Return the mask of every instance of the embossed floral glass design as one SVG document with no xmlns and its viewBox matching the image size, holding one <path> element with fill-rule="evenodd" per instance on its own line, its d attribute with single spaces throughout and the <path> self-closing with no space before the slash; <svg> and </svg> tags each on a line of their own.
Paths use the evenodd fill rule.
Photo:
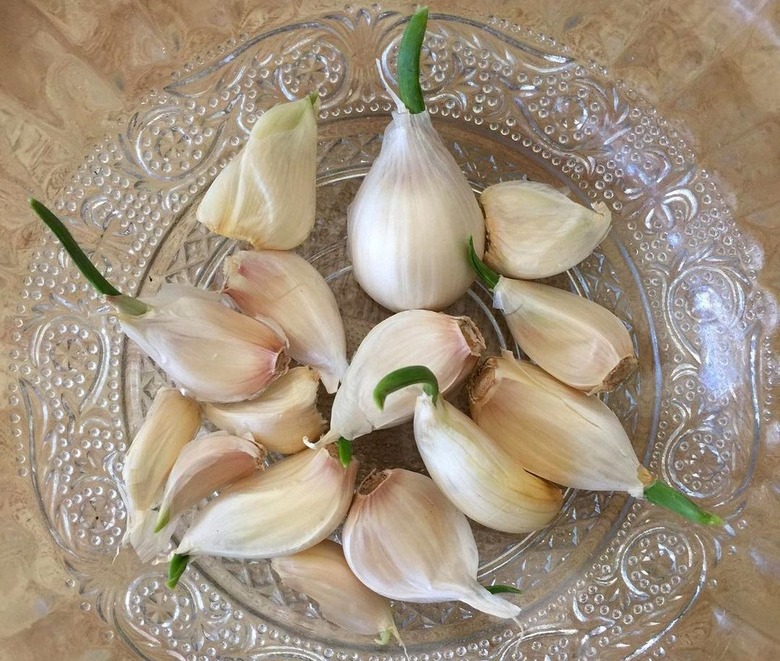
<svg viewBox="0 0 780 661">
<path fill-rule="evenodd" d="M 475 188 L 522 176 L 567 188 L 582 202 L 604 201 L 613 212 L 614 232 L 590 258 L 553 282 L 608 306 L 630 327 L 640 360 L 640 371 L 606 399 L 632 435 L 638 453 L 653 471 L 727 518 L 737 516 L 756 461 L 761 408 L 766 398 L 760 323 L 762 293 L 755 285 L 750 245 L 737 229 L 716 181 L 699 167 L 689 146 L 647 104 L 594 67 L 580 64 L 532 33 L 498 22 L 486 27 L 445 15 L 432 17 L 423 56 L 423 88 L 438 130 Z M 405 658 L 399 647 L 376 652 L 369 640 L 340 631 L 318 618 L 316 604 L 280 584 L 267 562 L 197 561 L 172 593 L 165 588 L 164 567 L 141 566 L 128 549 L 116 555 L 127 519 L 116 486 L 126 449 L 165 376 L 119 333 L 118 325 L 49 237 L 32 261 L 19 318 L 19 347 L 12 395 L 17 433 L 27 449 L 33 483 L 53 535 L 85 597 L 140 654 L 152 658 L 210 656 L 289 660 Z M 392 80 L 402 17 L 376 10 L 355 9 L 254 37 L 211 65 L 186 73 L 146 100 L 123 132 L 108 139 L 89 156 L 55 206 L 58 212 L 79 226 L 79 240 L 125 292 L 151 295 L 163 280 L 218 287 L 223 259 L 239 246 L 197 225 L 193 212 L 200 195 L 245 140 L 259 113 L 274 103 L 317 91 L 321 96 L 317 223 L 311 238 L 298 250 L 330 281 L 344 316 L 350 353 L 371 327 L 388 314 L 364 295 L 351 278 L 344 240 L 346 207 L 378 150 L 391 106 L 376 76 L 375 57 Z M 393 605 L 411 658 L 620 657 L 652 653 L 674 644 L 690 610 L 717 575 L 721 548 L 738 529 L 700 530 L 657 508 L 616 495 L 570 491 L 555 525 L 528 536 L 507 535 L 474 526 L 481 552 L 481 581 L 518 584 L 522 588 L 520 624 L 495 621 L 458 604 Z M 377 465 L 422 469 L 408 425 L 354 445 L 364 472 Z M 473 316 L 485 335 L 490 353 L 513 344 L 503 321 L 491 311 L 489 294 L 477 286 L 448 312 Z"/>
</svg>

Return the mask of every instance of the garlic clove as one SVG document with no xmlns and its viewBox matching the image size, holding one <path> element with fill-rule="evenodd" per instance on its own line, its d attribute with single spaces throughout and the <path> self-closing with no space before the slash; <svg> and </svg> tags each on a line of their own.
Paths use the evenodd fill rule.
<svg viewBox="0 0 780 661">
<path fill-rule="evenodd" d="M 183 537 L 176 551 L 177 556 L 212 555 L 237 559 L 259 559 L 291 554 L 313 546 L 329 536 L 344 519 L 352 499 L 358 464 L 354 459 L 345 470 L 336 455 L 335 446 L 316 450 L 306 450 L 275 463 L 265 471 L 234 484 L 200 511 Z"/>
<path fill-rule="evenodd" d="M 428 477 L 401 469 L 390 469 L 371 476 L 359 487 L 342 532 L 344 554 L 348 564 L 359 580 L 372 590 L 389 598 L 421 603 L 460 600 L 479 610 L 498 617 L 515 617 L 520 611 L 519 607 L 489 592 L 477 582 L 478 558 L 477 546 L 466 517 L 453 506 Z"/>
<path fill-rule="evenodd" d="M 573 201 L 549 185 L 526 181 L 507 181 L 486 188 L 479 198 L 485 214 L 487 240 L 484 261 L 501 274 L 519 279 L 535 279 L 551 276 L 565 271 L 583 260 L 604 240 L 611 228 L 611 213 L 604 203 L 596 202 L 591 210 Z"/>
<path fill-rule="evenodd" d="M 124 332 L 172 378 L 187 393 L 202 401 L 239 401 L 255 397 L 276 378 L 288 370 L 287 340 L 269 325 L 241 314 L 222 304 L 220 295 L 190 286 L 165 284 L 155 296 L 141 301 L 149 308 L 142 315 L 130 315 L 118 309 L 117 316 Z"/>
<path fill-rule="evenodd" d="M 85 278 L 113 306 L 123 331 L 187 393 L 203 401 L 238 401 L 255 396 L 275 378 L 286 371 L 289 359 L 286 353 L 287 341 L 273 326 L 244 316 L 222 305 L 218 294 L 183 285 L 164 284 L 155 296 L 143 300 L 124 295 L 103 277 L 87 257 L 63 223 L 47 207 L 32 199 L 31 206 L 58 238 Z"/>
<path fill-rule="evenodd" d="M 334 393 L 347 367 L 345 331 L 336 300 L 330 288 L 316 269 L 303 258 L 293 253 L 277 251 L 265 251 L 253 252 L 243 251 L 227 258 L 225 266 L 226 279 L 225 292 L 245 314 L 256 317 L 270 317 L 280 325 L 289 341 L 289 353 L 292 358 L 303 364 L 312 366 L 317 369 L 328 392 Z"/>
<path fill-rule="evenodd" d="M 438 399 L 435 404 L 430 396 L 424 393 L 418 397 L 414 420 L 414 432 L 416 443 L 429 474 L 444 495 L 462 512 L 475 521 L 487 527 L 510 533 L 523 533 L 543 528 L 555 518 L 562 505 L 562 494 L 560 490 L 526 471 L 516 454 L 507 453 L 469 418 L 442 398 Z"/>
<path fill-rule="evenodd" d="M 295 367 L 277 379 L 255 399 L 242 402 L 228 403 L 207 403 L 202 406 L 203 415 L 216 426 L 234 435 L 249 434 L 269 451 L 292 455 L 304 449 L 304 437 L 313 440 L 318 439 L 323 429 L 324 423 L 317 409 L 317 398 L 319 378 L 316 371 L 308 367 Z"/>
<path fill-rule="evenodd" d="M 295 590 L 303 593 L 318 602 L 323 617 L 338 626 L 362 635 L 378 635 L 380 640 L 389 640 L 390 634 L 400 641 L 400 636 L 394 621 L 389 601 L 371 590 L 361 583 L 348 566 L 340 545 L 330 540 L 324 540 L 317 545 L 293 555 L 273 558 L 270 564 L 286 585 Z"/>
<path fill-rule="evenodd" d="M 247 143 L 239 153 L 217 177 L 206 193 L 196 212 L 197 220 L 216 233 L 234 239 L 248 241 L 257 249 L 289 250 L 301 244 L 308 236 L 314 226 L 317 133 L 316 118 L 318 103 L 315 97 L 308 97 L 297 101 L 278 104 L 263 114 L 254 125 Z"/>
<path fill-rule="evenodd" d="M 623 491 L 663 507 L 701 525 L 723 525 L 723 518 L 705 510 L 678 491 L 653 477 L 639 462 L 628 437 L 616 415 L 600 400 L 568 387 L 530 363 L 517 360 L 506 350 L 500 358 L 489 358 L 474 376 L 469 386 L 472 418 L 510 454 L 515 454 L 528 470 L 540 476 L 563 485 L 590 490 Z"/>
<path fill-rule="evenodd" d="M 568 385 L 590 394 L 612 389 L 637 368 L 637 362 L 631 337 L 621 320 L 604 307 L 577 295 L 550 286 L 501 277 L 494 289 L 494 307 L 503 312 L 512 335 L 522 350 L 535 362 L 550 374 Z"/>
<path fill-rule="evenodd" d="M 258 469 L 266 455 L 265 450 L 252 441 L 221 432 L 200 436 L 183 447 L 169 475 L 160 507 L 157 523 L 158 531 L 179 517 L 182 513 L 214 492 L 251 475 Z"/>
<path fill-rule="evenodd" d="M 488 527 L 510 533 L 528 532 L 546 526 L 555 516 L 562 505 L 562 495 L 559 489 L 526 472 L 516 457 L 505 452 L 467 416 L 444 400 L 440 395 L 437 380 L 431 371 L 423 366 L 407 366 L 387 375 L 375 386 L 374 395 L 378 405 L 382 407 L 389 394 L 414 385 L 422 386 L 422 392 L 417 399 L 414 416 L 414 435 L 418 449 L 431 477 L 442 492 L 460 511 L 479 523 Z"/>
<path fill-rule="evenodd" d="M 152 538 L 156 514 L 150 509 L 158 504 L 162 496 L 166 480 L 182 449 L 195 435 L 200 425 L 200 411 L 196 402 L 172 388 L 161 388 L 157 393 L 143 423 L 134 438 L 123 463 L 121 490 L 128 516 L 128 524 L 124 540 L 132 545 L 144 562 L 165 549 L 156 542 L 148 544 Z"/>
<path fill-rule="evenodd" d="M 474 376 L 469 386 L 472 417 L 477 424 L 509 454 L 513 454 L 528 471 L 559 484 L 589 490 L 622 491 L 640 498 L 652 478 L 638 460 L 629 439 L 618 418 L 600 399 L 588 396 L 558 381 L 538 367 L 524 361 L 518 361 L 507 351 L 500 358 L 490 357 Z"/>
<path fill-rule="evenodd" d="M 419 364 L 428 367 L 436 376 L 443 392 L 450 392 L 470 373 L 485 348 L 484 340 L 475 324 L 467 317 L 455 317 L 425 310 L 410 310 L 393 315 L 375 326 L 366 336 L 355 353 L 333 402 L 329 432 L 321 439 L 320 444 L 332 443 L 340 436 L 353 440 L 374 430 L 395 426 L 412 418 L 419 387 L 411 387 L 388 396 L 384 409 L 380 411 L 373 398 L 373 390 L 380 379 L 390 372 L 410 364 Z"/>
</svg>

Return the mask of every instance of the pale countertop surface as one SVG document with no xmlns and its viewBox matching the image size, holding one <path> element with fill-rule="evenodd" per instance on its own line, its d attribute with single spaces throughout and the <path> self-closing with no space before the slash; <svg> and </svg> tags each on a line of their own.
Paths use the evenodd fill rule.
<svg viewBox="0 0 780 661">
<path fill-rule="evenodd" d="M 0 254 L 0 297 L 4 303 L 3 362 L 7 361 L 13 313 L 24 267 L 42 231 L 25 204 L 30 195 L 50 201 L 98 139 L 116 130 L 119 116 L 135 107 L 145 91 L 166 84 L 175 68 L 229 39 L 257 33 L 303 16 L 344 7 L 344 2 L 287 0 L 8 0 L 0 4 L 0 169 L 0 192 L 4 249 Z M 735 193 L 737 222 L 764 247 L 763 284 L 777 291 L 780 286 L 780 49 L 780 2 L 761 0 L 621 0 L 517 0 L 513 2 L 449 0 L 430 4 L 432 11 L 467 15 L 485 21 L 494 14 L 557 39 L 583 60 L 594 59 L 657 105 L 659 112 L 683 127 L 701 164 L 722 178 Z M 48 535 L 32 495 L 30 480 L 17 475 L 17 447 L 5 424 L 0 467 L 0 658 L 16 661 L 47 659 L 105 661 L 135 658 L 94 613 L 82 611 L 82 597 L 69 584 L 63 560 Z M 755 658 L 763 643 L 734 640 L 731 649 L 716 651 L 726 658 Z M 410 12 L 416 3 L 387 1 L 381 7 Z M 762 603 L 745 599 L 746 617 Z"/>
</svg>

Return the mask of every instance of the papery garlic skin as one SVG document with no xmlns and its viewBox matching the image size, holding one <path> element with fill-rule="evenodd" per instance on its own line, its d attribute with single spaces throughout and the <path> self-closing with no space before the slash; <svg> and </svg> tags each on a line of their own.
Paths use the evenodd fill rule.
<svg viewBox="0 0 780 661">
<path fill-rule="evenodd" d="M 235 435 L 249 434 L 269 451 L 285 454 L 292 454 L 305 449 L 303 439 L 317 440 L 322 432 L 325 423 L 317 410 L 317 399 L 319 379 L 317 372 L 309 367 L 294 367 L 277 379 L 255 399 L 232 403 L 207 403 L 202 406 L 203 414 L 208 420 L 219 428 Z"/>
<path fill-rule="evenodd" d="M 270 565 L 287 586 L 308 596 L 318 602 L 320 611 L 325 619 L 345 629 L 364 635 L 381 635 L 388 632 L 400 640 L 389 601 L 366 587 L 349 568 L 340 545 L 330 540 L 325 540 L 310 548 L 293 555 L 273 558 Z"/>
<path fill-rule="evenodd" d="M 300 363 L 316 367 L 328 393 L 334 393 L 347 367 L 345 331 L 336 300 L 326 281 L 310 263 L 294 253 L 277 251 L 242 252 L 227 258 L 225 265 L 226 282 L 224 291 L 244 313 L 254 317 L 269 317 L 280 325 L 289 342 L 289 355 Z"/>
<path fill-rule="evenodd" d="M 121 490 L 128 516 L 128 523 L 125 538 L 137 551 L 142 560 L 146 561 L 165 549 L 153 537 L 154 522 L 158 514 L 150 509 L 158 504 L 162 496 L 167 478 L 181 451 L 192 439 L 200 426 L 200 411 L 197 403 L 173 388 L 160 388 L 157 393 L 143 423 L 134 438 L 123 464 Z"/>
<path fill-rule="evenodd" d="M 640 464 L 630 440 L 617 417 L 601 400 L 564 385 L 531 363 L 516 360 L 508 351 L 499 358 L 489 358 L 475 375 L 470 384 L 471 415 L 475 422 L 509 454 L 513 455 L 530 472 L 561 485 L 596 491 L 623 491 L 641 499 L 645 487 L 654 480 Z"/>
<path fill-rule="evenodd" d="M 313 546 L 329 536 L 344 519 L 351 502 L 359 462 L 354 460 L 344 469 L 331 447 L 317 450 L 306 450 L 275 463 L 265 471 L 245 479 L 229 488 L 197 514 L 176 551 L 177 555 L 210 555 L 238 559 L 259 559 L 292 554 Z"/>
<path fill-rule="evenodd" d="M 487 236 L 484 262 L 500 273 L 514 278 L 527 279 L 543 278 L 561 273 L 582 261 L 605 239 L 611 228 L 611 212 L 603 202 L 594 203 L 591 210 L 573 201 L 552 187 L 542 183 L 525 181 L 508 181 L 487 187 L 479 198 L 484 211 Z"/>
<path fill-rule="evenodd" d="M 218 176 L 207 191 L 196 212 L 197 220 L 216 233 L 234 239 L 248 241 L 257 249 L 289 250 L 296 247 L 309 236 L 315 221 L 315 194 L 317 133 L 316 118 L 318 103 L 305 98 L 298 101 L 278 104 L 263 114 L 256 122 L 244 147 Z"/>
<path fill-rule="evenodd" d="M 266 455 L 265 450 L 250 440 L 220 432 L 200 436 L 183 447 L 169 475 L 160 507 L 157 526 L 161 528 L 176 520 L 182 513 L 214 492 L 251 475 L 258 469 Z"/>
<path fill-rule="evenodd" d="M 117 309 L 117 315 L 124 333 L 131 339 L 188 394 L 199 400 L 229 402 L 250 399 L 258 395 L 276 378 L 287 371 L 289 360 L 286 350 L 287 342 L 275 327 L 237 312 L 222 304 L 220 294 L 184 285 L 164 284 L 156 296 L 140 299 L 150 308 L 142 315 L 128 315 Z"/>
<path fill-rule="evenodd" d="M 467 317 L 456 317 L 425 310 L 410 310 L 393 315 L 376 325 L 364 338 L 354 355 L 333 403 L 330 430 L 320 443 L 334 442 L 340 436 L 353 440 L 374 430 L 392 427 L 407 421 L 413 417 L 416 398 L 422 389 L 416 386 L 404 389 L 388 396 L 382 411 L 373 399 L 373 389 L 383 376 L 399 368 L 412 364 L 427 366 L 437 378 L 442 392 L 447 393 L 460 384 L 475 366 L 485 347 L 485 342 L 473 321 Z"/>
<path fill-rule="evenodd" d="M 620 319 L 604 307 L 575 294 L 550 286 L 501 277 L 494 289 L 494 307 L 503 312 L 511 333 L 524 353 L 546 371 L 564 383 L 590 394 L 612 389 L 634 370 L 637 364 L 631 337 Z"/>
<path fill-rule="evenodd" d="M 413 114 L 399 109 L 385 131 L 380 153 L 362 183 L 348 211 L 348 246 L 355 278 L 363 289 L 377 302 L 393 311 L 423 308 L 441 310 L 462 296 L 475 279 L 468 264 L 464 246 L 472 235 L 476 251 L 481 256 L 484 249 L 484 218 L 466 178 L 434 128 L 428 112 Z"/>
<path fill-rule="evenodd" d="M 374 591 L 389 598 L 420 603 L 460 600 L 483 612 L 502 618 L 515 617 L 520 611 L 519 607 L 489 592 L 477 582 L 478 551 L 468 520 L 440 491 L 429 477 L 401 469 L 391 469 L 372 476 L 360 487 L 347 517 L 342 533 L 344 554 L 350 567 L 361 582 Z"/>
<path fill-rule="evenodd" d="M 509 533 L 524 533 L 542 528 L 553 520 L 562 506 L 562 494 L 559 489 L 525 471 L 517 453 L 508 454 L 467 416 L 440 397 L 434 402 L 430 396 L 424 393 L 418 397 L 414 418 L 414 434 L 418 448 L 430 476 L 442 492 L 461 512 L 484 526 Z"/>
</svg>

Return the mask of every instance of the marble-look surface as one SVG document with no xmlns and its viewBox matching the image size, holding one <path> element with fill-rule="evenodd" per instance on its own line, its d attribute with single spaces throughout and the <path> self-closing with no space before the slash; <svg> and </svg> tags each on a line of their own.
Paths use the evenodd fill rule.
<svg viewBox="0 0 780 661">
<path fill-rule="evenodd" d="M 343 7 L 343 2 L 286 0 L 17 0 L 0 3 L 0 194 L 4 248 L 0 253 L 0 299 L 3 305 L 3 364 L 7 359 L 13 313 L 22 270 L 42 233 L 24 201 L 31 195 L 50 201 L 96 140 L 115 130 L 145 91 L 164 84 L 179 65 L 226 41 L 310 14 Z M 763 285 L 780 290 L 780 40 L 780 3 L 766 0 L 623 0 L 495 1 L 446 0 L 431 9 L 485 20 L 493 14 L 546 34 L 569 46 L 576 58 L 597 60 L 648 98 L 688 136 L 701 165 L 721 176 L 735 196 L 737 222 L 764 247 Z M 83 612 L 78 592 L 68 585 L 63 561 L 48 537 L 34 504 L 28 480 L 17 477 L 15 440 L 3 424 L 0 475 L 0 659 L 23 661 L 38 659 L 114 661 L 133 657 L 94 614 Z M 703 658 L 756 659 L 776 656 L 776 620 L 780 598 L 777 587 L 780 540 L 766 539 L 762 561 L 733 573 L 747 582 L 725 592 L 740 608 L 703 599 L 696 607 L 733 631 L 729 645 L 710 649 L 703 643 Z M 415 3 L 388 1 L 382 7 L 410 11 Z M 733 612 L 756 628 L 742 629 Z"/>
</svg>

